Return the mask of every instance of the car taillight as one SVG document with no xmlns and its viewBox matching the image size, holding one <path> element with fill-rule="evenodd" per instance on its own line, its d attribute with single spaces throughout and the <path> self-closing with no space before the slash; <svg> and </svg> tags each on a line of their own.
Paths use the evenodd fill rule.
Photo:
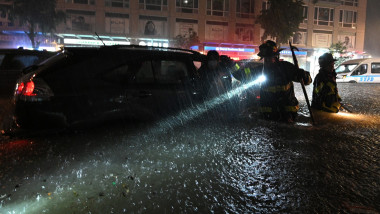
<svg viewBox="0 0 380 214">
<path fill-rule="evenodd" d="M 30 96 L 34 96 L 37 94 L 33 93 L 34 91 L 35 85 L 33 81 L 29 81 L 25 83 L 22 83 L 18 84 L 16 93 L 19 95 Z"/>
<path fill-rule="evenodd" d="M 50 99 L 54 95 L 49 86 L 40 78 L 24 78 L 26 79 L 21 79 L 17 84 L 16 88 L 15 89 L 15 96 L 16 100 L 20 99 L 30 101 L 39 101 L 46 100 Z"/>
<path fill-rule="evenodd" d="M 17 86 L 16 93 L 17 95 L 21 94 L 24 87 L 24 83 L 19 83 Z"/>
<path fill-rule="evenodd" d="M 26 83 L 24 95 L 27 96 L 34 96 L 37 95 L 33 93 L 35 86 L 33 81 L 30 81 Z"/>
</svg>

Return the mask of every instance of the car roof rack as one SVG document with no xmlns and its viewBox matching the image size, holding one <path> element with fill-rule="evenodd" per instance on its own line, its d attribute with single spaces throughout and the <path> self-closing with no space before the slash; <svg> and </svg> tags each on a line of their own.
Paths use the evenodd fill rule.
<svg viewBox="0 0 380 214">
<path fill-rule="evenodd" d="M 138 49 L 155 50 L 168 50 L 181 52 L 185 52 L 195 54 L 200 55 L 202 54 L 198 52 L 193 50 L 180 48 L 164 47 L 149 46 L 135 45 L 114 45 L 110 46 L 102 46 L 99 48 L 118 48 L 122 49 L 125 48 Z"/>
</svg>

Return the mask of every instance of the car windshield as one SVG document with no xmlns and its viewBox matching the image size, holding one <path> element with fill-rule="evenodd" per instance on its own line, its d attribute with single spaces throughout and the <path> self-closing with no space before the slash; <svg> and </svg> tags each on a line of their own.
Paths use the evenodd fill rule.
<svg viewBox="0 0 380 214">
<path fill-rule="evenodd" d="M 343 64 L 337 67 L 336 69 L 336 73 L 348 73 L 352 71 L 358 64 L 359 63 L 354 63 L 352 64 Z"/>
</svg>

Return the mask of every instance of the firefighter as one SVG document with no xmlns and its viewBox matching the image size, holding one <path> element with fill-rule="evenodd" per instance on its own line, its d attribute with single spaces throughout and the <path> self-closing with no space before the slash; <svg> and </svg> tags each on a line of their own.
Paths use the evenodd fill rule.
<svg viewBox="0 0 380 214">
<path fill-rule="evenodd" d="M 298 83 L 302 78 L 306 86 L 312 82 L 309 72 L 302 69 L 298 69 L 296 66 L 289 62 L 279 60 L 279 54 L 280 50 L 275 42 L 270 40 L 268 40 L 259 46 L 259 51 L 258 55 L 263 60 L 263 64 L 252 69 L 248 68 L 242 69 L 237 72 L 235 72 L 234 77 L 244 83 L 248 83 L 257 79 L 262 75 L 265 76 L 265 81 L 262 82 L 260 88 L 260 102 L 259 111 L 265 119 L 284 122 L 294 122 L 299 109 L 297 97 L 295 97 L 293 81 Z"/>
<path fill-rule="evenodd" d="M 223 78 L 225 71 L 221 65 L 220 64 L 220 56 L 218 52 L 212 50 L 207 53 L 206 59 L 206 63 L 202 65 L 198 71 L 201 79 L 203 83 L 203 87 L 204 95 L 205 93 L 207 99 L 215 97 L 220 95 L 226 92 L 228 87 L 224 81 L 223 82 Z"/>
<path fill-rule="evenodd" d="M 338 93 L 337 85 L 336 80 L 336 73 L 334 68 L 334 64 L 336 60 L 333 57 L 331 53 L 326 53 L 319 57 L 319 62 L 320 68 L 319 72 L 316 76 L 313 84 L 312 107 L 315 109 L 321 110 L 327 112 L 334 113 L 338 113 L 341 106 L 341 99 Z"/>
<path fill-rule="evenodd" d="M 238 81 L 234 78 L 232 74 L 237 71 L 241 68 L 238 63 L 226 55 L 221 55 L 220 58 L 220 65 L 224 70 L 223 74 L 224 72 L 223 79 L 225 80 L 228 91 L 235 87 Z"/>
</svg>

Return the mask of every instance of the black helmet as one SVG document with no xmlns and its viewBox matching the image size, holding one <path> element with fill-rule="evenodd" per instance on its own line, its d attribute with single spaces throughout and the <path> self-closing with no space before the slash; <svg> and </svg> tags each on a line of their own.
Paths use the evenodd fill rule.
<svg viewBox="0 0 380 214">
<path fill-rule="evenodd" d="M 320 56 L 318 61 L 319 61 L 320 68 L 321 67 L 323 67 L 328 65 L 333 62 L 337 61 L 338 60 L 334 59 L 333 55 L 330 53 L 326 53 Z"/>
<path fill-rule="evenodd" d="M 274 41 L 268 40 L 267 41 L 263 43 L 263 44 L 259 46 L 259 51 L 258 56 L 262 58 L 265 57 L 279 56 L 279 52 L 283 49 L 278 49 L 277 45 Z"/>
<path fill-rule="evenodd" d="M 220 56 L 218 52 L 214 50 L 209 50 L 211 51 L 208 51 L 207 55 L 207 59 L 210 60 L 218 60 L 219 62 Z"/>
</svg>

